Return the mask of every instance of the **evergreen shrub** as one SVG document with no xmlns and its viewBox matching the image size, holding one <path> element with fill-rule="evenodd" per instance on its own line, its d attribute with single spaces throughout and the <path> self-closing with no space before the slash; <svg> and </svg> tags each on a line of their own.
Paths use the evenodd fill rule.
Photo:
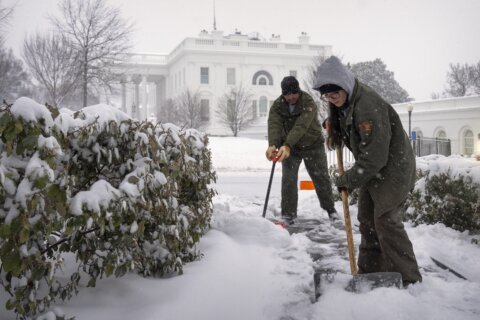
<svg viewBox="0 0 480 320">
<path fill-rule="evenodd" d="M 216 192 L 209 186 L 217 179 L 212 166 L 207 136 L 193 129 L 183 130 L 173 125 L 136 121 L 113 107 L 100 105 L 85 108 L 75 113 L 44 106 L 26 98 L 20 98 L 12 105 L 3 105 L 0 110 L 0 284 L 12 297 L 6 302 L 6 309 L 15 311 L 22 320 L 47 311 L 51 303 L 59 299 L 67 300 L 79 291 L 79 282 L 95 287 L 97 279 L 110 276 L 119 277 L 134 270 L 145 276 L 160 276 L 173 273 L 181 273 L 184 264 L 200 256 L 196 244 L 209 227 L 212 211 L 212 198 Z M 76 267 L 69 277 L 59 276 L 68 256 L 75 256 Z"/>
<path fill-rule="evenodd" d="M 449 169 L 447 172 L 429 173 L 424 172 L 419 174 L 419 179 L 416 183 L 415 190 L 408 196 L 406 204 L 406 220 L 410 220 L 416 225 L 423 223 L 430 224 L 441 223 L 448 227 L 461 231 L 476 231 L 480 230 L 480 186 L 472 181 L 471 176 L 457 175 L 453 175 Z"/>
</svg>

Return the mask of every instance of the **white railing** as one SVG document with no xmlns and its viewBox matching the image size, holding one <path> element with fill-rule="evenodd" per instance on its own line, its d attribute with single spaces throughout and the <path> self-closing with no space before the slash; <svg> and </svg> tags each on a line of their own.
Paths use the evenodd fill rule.
<svg viewBox="0 0 480 320">
<path fill-rule="evenodd" d="M 335 149 L 330 151 L 327 151 L 327 162 L 329 167 L 332 166 L 337 166 L 337 158 Z M 344 164 L 348 163 L 352 163 L 355 161 L 353 155 L 350 151 L 350 150 L 344 147 L 343 150 L 343 160 Z"/>
<path fill-rule="evenodd" d="M 167 57 L 166 55 L 150 53 L 131 53 L 133 54 L 128 54 L 129 58 L 129 62 L 135 64 L 158 64 L 163 65 L 167 64 Z"/>
<path fill-rule="evenodd" d="M 196 39 L 195 42 L 196 45 L 214 45 L 214 40 L 208 39 Z"/>
<path fill-rule="evenodd" d="M 297 50 L 302 49 L 302 46 L 299 44 L 285 44 L 285 48 L 288 49 L 293 49 Z"/>
<path fill-rule="evenodd" d="M 222 43 L 223 46 L 233 46 L 238 47 L 240 46 L 240 42 L 238 41 L 227 40 L 223 40 Z"/>
<path fill-rule="evenodd" d="M 276 49 L 278 46 L 279 45 L 275 43 L 259 42 L 249 41 L 248 43 L 248 47 L 261 48 Z"/>
</svg>

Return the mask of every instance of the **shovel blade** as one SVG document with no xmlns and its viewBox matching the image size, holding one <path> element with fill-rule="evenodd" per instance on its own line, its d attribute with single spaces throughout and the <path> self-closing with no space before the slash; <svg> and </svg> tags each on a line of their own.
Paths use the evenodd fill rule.
<svg viewBox="0 0 480 320">
<path fill-rule="evenodd" d="M 357 293 L 367 292 L 376 288 L 387 287 L 403 288 L 403 283 L 401 274 L 397 272 L 375 272 L 377 273 L 360 274 L 354 275 L 345 289 L 347 291 Z M 324 292 L 327 285 L 333 283 L 338 271 L 328 270 L 316 270 L 314 277 L 315 300 L 316 302 Z"/>
<path fill-rule="evenodd" d="M 353 276 L 348 285 L 346 290 L 358 293 L 358 292 L 362 292 L 369 291 L 376 288 L 385 287 L 394 287 L 401 288 L 403 287 L 401 274 L 397 272 L 375 272 L 377 273 L 358 274 Z"/>
</svg>

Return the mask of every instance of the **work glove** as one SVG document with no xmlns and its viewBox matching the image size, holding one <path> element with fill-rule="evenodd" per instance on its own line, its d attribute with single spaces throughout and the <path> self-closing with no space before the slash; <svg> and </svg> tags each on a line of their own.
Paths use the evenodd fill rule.
<svg viewBox="0 0 480 320">
<path fill-rule="evenodd" d="M 326 118 L 323 122 L 322 125 L 323 129 L 325 129 L 328 133 L 331 125 L 330 120 L 330 118 Z"/>
<path fill-rule="evenodd" d="M 269 146 L 266 151 L 266 156 L 267 160 L 271 161 L 272 160 L 275 158 L 276 154 L 276 147 L 274 146 Z"/>
<path fill-rule="evenodd" d="M 280 148 L 277 153 L 277 161 L 281 162 L 282 161 L 290 156 L 290 147 L 286 145 L 285 145 L 281 147 Z"/>
<path fill-rule="evenodd" d="M 335 176 L 334 179 L 334 183 L 337 188 L 338 192 L 341 193 L 344 191 L 350 192 L 353 190 L 350 190 L 346 176 L 347 175 L 343 175 L 341 176 Z"/>
</svg>

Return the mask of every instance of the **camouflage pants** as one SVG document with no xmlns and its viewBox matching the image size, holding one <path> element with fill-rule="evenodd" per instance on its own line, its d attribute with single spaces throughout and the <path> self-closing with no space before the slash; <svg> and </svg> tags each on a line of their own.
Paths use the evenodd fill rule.
<svg viewBox="0 0 480 320">
<path fill-rule="evenodd" d="M 321 207 L 328 212 L 334 211 L 334 202 L 332 192 L 332 188 L 328 170 L 325 149 L 323 142 L 320 142 L 308 149 L 303 150 L 293 149 L 290 156 L 282 162 L 282 175 L 281 198 L 281 205 L 282 215 L 293 217 L 297 217 L 298 191 L 298 173 L 301 162 L 303 160 L 308 173 L 311 178 L 314 185 L 317 196 L 320 202 Z"/>
<path fill-rule="evenodd" d="M 387 272 L 400 272 L 404 281 L 416 282 L 422 280 L 414 253 L 412 245 L 405 230 L 401 218 L 403 211 L 403 202 L 399 205 L 391 210 L 384 212 L 374 212 L 374 203 L 366 187 L 361 187 L 359 191 L 358 210 L 358 218 L 360 225 L 361 241 L 358 262 L 358 273 Z"/>
</svg>

